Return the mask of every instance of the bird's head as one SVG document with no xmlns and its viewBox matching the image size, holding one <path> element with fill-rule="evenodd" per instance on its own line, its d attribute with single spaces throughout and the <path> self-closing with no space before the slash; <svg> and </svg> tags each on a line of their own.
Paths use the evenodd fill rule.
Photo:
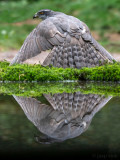
<svg viewBox="0 0 120 160">
<path fill-rule="evenodd" d="M 33 17 L 33 20 L 35 18 L 39 18 L 43 20 L 53 15 L 54 13 L 55 12 L 49 9 L 42 9 L 44 10 L 40 10 L 36 13 L 35 14 Z"/>
</svg>

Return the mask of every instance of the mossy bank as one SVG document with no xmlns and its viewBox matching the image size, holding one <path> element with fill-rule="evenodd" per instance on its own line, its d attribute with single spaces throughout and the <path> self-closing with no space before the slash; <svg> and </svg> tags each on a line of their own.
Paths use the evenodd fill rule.
<svg viewBox="0 0 120 160">
<path fill-rule="evenodd" d="M 80 69 L 72 68 L 65 68 L 67 69 L 62 68 L 48 67 L 44 67 L 38 64 L 34 65 L 22 64 L 18 64 L 11 66 L 9 66 L 9 62 L 5 61 L 4 62 L 0 62 L 0 81 L 4 82 L 8 81 L 23 82 L 36 82 L 45 81 L 55 81 L 74 80 L 79 80 L 105 81 L 120 81 L 120 63 L 116 62 L 110 64 L 106 64 L 103 66 L 99 66 L 92 68 L 84 68 Z"/>
<path fill-rule="evenodd" d="M 12 83 L 14 82 L 6 83 L 0 83 L 0 94 L 8 95 L 12 95 L 28 97 L 38 97 L 44 94 L 68 93 L 72 93 L 79 92 L 83 94 L 96 94 L 108 96 L 120 96 L 120 85 L 119 83 L 109 82 L 90 82 L 81 81 L 77 82 L 48 82 L 30 83 Z"/>
</svg>

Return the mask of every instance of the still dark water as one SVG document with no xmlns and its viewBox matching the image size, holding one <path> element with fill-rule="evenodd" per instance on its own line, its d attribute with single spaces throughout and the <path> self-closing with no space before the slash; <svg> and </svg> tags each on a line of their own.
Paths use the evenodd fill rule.
<svg viewBox="0 0 120 160">
<path fill-rule="evenodd" d="M 9 157 L 15 156 L 19 158 L 20 157 L 35 157 L 39 156 L 48 157 L 54 156 L 59 157 L 76 157 L 76 155 L 79 159 L 82 157 L 87 157 L 95 159 L 119 159 L 120 145 L 120 97 L 106 97 L 102 95 L 88 94 L 83 94 L 79 92 L 73 93 L 51 94 L 43 94 L 43 96 L 34 98 L 30 97 L 9 96 L 5 95 L 0 95 L 0 155 L 4 157 L 8 156 Z"/>
</svg>

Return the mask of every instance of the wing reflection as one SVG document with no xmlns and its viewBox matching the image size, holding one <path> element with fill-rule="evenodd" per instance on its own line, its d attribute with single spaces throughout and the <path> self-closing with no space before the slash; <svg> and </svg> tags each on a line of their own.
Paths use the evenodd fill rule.
<svg viewBox="0 0 120 160">
<path fill-rule="evenodd" d="M 89 126 L 91 121 L 94 116 L 111 98 L 112 97 L 106 97 L 102 95 L 88 94 L 83 94 L 79 92 L 74 92 L 76 93 L 66 93 L 50 95 L 51 94 L 43 94 L 44 97 L 47 101 L 47 103 L 43 102 L 42 101 L 35 98 L 30 98 L 14 96 L 14 97 L 21 107 L 29 120 L 45 135 L 41 137 L 40 136 L 36 136 L 36 140 L 41 143 L 48 143 L 59 142 L 72 138 L 79 136 L 81 134 L 86 131 Z"/>
</svg>

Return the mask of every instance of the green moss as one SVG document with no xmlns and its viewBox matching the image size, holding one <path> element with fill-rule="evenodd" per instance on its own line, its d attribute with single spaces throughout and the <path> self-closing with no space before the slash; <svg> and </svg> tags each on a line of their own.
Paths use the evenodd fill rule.
<svg viewBox="0 0 120 160">
<path fill-rule="evenodd" d="M 80 81 L 82 82 L 56 82 L 46 83 L 42 82 L 38 83 L 0 83 L 0 94 L 14 95 L 19 96 L 36 97 L 40 96 L 43 94 L 47 94 L 64 93 L 64 92 L 69 93 L 80 92 L 84 94 L 97 94 L 109 96 L 120 96 L 120 84 L 118 83 L 108 82 L 110 83 L 102 82 L 84 82 Z"/>
<path fill-rule="evenodd" d="M 120 63 L 116 62 L 110 64 L 106 64 L 103 66 L 99 66 L 91 68 L 89 68 L 85 67 L 81 69 L 71 68 L 65 68 L 67 69 L 62 68 L 48 67 L 44 67 L 38 64 L 36 65 L 21 64 L 17 64 L 12 66 L 9 66 L 9 62 L 5 61 L 6 62 L 0 62 L 0 81 L 4 82 L 7 81 L 15 81 L 30 82 L 37 81 L 35 82 L 44 81 L 55 81 L 74 80 L 85 80 L 104 81 L 120 81 Z"/>
<path fill-rule="evenodd" d="M 8 62 L 0 62 L 0 80 L 3 81 L 31 81 L 29 82 L 36 81 L 56 81 L 69 80 L 78 80 L 78 72 L 80 72 L 80 70 L 67 68 L 65 69 L 61 68 L 49 67 L 43 67 L 40 65 L 35 65 L 21 64 L 23 65 L 18 64 L 16 65 L 10 66 L 9 67 Z M 7 64 L 8 66 L 6 67 Z"/>
<path fill-rule="evenodd" d="M 120 81 L 120 63 L 116 62 L 112 63 L 114 64 L 106 64 L 103 66 L 96 67 L 92 68 L 84 68 L 81 70 L 80 77 L 79 76 L 80 80 L 82 78 L 86 80 L 102 81 Z"/>
</svg>

